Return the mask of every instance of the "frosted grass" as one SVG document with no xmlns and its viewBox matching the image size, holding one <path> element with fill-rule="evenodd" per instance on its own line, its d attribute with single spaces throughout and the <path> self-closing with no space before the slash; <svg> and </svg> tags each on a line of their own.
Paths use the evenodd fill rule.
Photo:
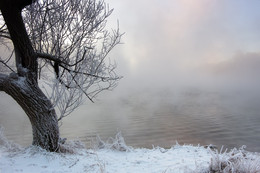
<svg viewBox="0 0 260 173">
<path fill-rule="evenodd" d="M 234 149 L 230 151 L 219 151 L 211 147 L 184 145 L 182 146 L 177 144 L 168 149 L 157 147 L 152 148 L 154 149 L 138 148 L 134 148 L 126 145 L 121 133 L 116 134 L 116 136 L 105 141 L 98 137 L 93 142 L 93 147 L 90 149 L 86 149 L 81 141 L 71 141 L 67 142 L 66 147 L 76 152 L 72 153 L 50 153 L 38 147 L 32 146 L 25 148 L 20 147 L 20 146 L 9 141 L 4 136 L 2 128 L 0 131 L 0 172 L 3 173 L 29 172 L 60 173 L 79 172 L 98 173 L 96 172 L 105 173 L 189 173 L 217 172 L 230 173 L 230 172 L 237 173 L 260 173 L 260 157 L 259 153 L 251 153 L 246 151 L 244 146 L 239 149 Z"/>
</svg>

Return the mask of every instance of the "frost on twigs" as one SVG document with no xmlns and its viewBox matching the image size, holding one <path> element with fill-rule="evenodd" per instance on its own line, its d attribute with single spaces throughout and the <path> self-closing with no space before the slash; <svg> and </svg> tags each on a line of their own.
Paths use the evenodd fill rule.
<svg viewBox="0 0 260 173">
<path fill-rule="evenodd" d="M 93 102 L 97 95 L 104 91 L 109 91 L 115 88 L 122 77 L 118 75 L 116 71 L 117 65 L 109 58 L 110 53 L 115 47 L 121 43 L 121 34 L 119 30 L 119 23 L 116 29 L 109 30 L 106 26 L 108 17 L 112 14 L 113 10 L 102 0 L 47 0 L 43 1 L 37 1 L 23 11 L 24 22 L 30 39 L 38 57 L 38 66 L 39 78 L 45 93 L 52 103 L 58 116 L 59 121 L 68 115 L 81 105 L 87 99 Z"/>
<path fill-rule="evenodd" d="M 74 141 L 70 141 L 63 143 L 65 144 L 60 144 L 60 152 L 62 153 L 66 153 L 75 154 L 79 153 L 80 150 L 85 149 L 85 144 L 78 140 L 72 140 Z"/>
<path fill-rule="evenodd" d="M 210 152 L 212 156 L 210 167 L 210 171 L 214 173 L 217 172 L 229 173 L 230 172 L 235 172 L 235 173 L 239 172 L 253 173 L 260 172 L 260 157 L 255 154 L 250 153 L 246 151 L 245 150 L 245 146 L 243 146 L 239 149 L 235 149 L 237 148 L 232 149 L 230 152 L 224 151 L 222 154 L 222 148 L 218 154 L 218 151 L 214 152 L 211 149 Z"/>
<path fill-rule="evenodd" d="M 134 149 L 131 147 L 126 145 L 124 138 L 122 136 L 121 132 L 118 132 L 115 137 L 116 138 L 110 138 L 105 142 L 98 136 L 96 137 L 96 141 L 95 148 L 98 149 L 107 149 L 119 151 L 131 151 Z"/>
<path fill-rule="evenodd" d="M 0 149 L 4 149 L 5 151 L 12 152 L 16 152 L 21 150 L 21 147 L 18 145 L 12 142 L 7 140 L 3 133 L 3 131 L 4 131 L 2 127 L 0 127 Z"/>
</svg>

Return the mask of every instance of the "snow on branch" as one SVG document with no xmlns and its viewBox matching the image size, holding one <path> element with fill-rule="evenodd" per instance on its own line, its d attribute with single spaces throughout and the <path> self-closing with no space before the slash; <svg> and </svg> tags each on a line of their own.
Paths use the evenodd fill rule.
<svg viewBox="0 0 260 173">
<path fill-rule="evenodd" d="M 116 45 L 120 44 L 122 35 L 119 30 L 119 26 L 115 29 L 110 31 L 106 29 L 107 19 L 113 11 L 103 0 L 49 0 L 43 1 L 40 0 L 27 7 L 23 12 L 24 21 L 31 41 L 34 48 L 38 55 L 39 77 L 44 82 L 43 86 L 46 93 L 52 101 L 59 113 L 59 120 L 68 115 L 80 105 L 84 102 L 86 98 L 93 102 L 93 99 L 101 92 L 107 90 L 111 90 L 116 87 L 118 82 L 122 77 L 117 75 L 116 71 L 116 63 L 112 63 L 108 56 L 109 54 Z"/>
</svg>

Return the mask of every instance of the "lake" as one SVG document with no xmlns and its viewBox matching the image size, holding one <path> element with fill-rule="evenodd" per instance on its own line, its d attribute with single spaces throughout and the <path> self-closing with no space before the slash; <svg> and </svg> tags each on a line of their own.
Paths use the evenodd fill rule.
<svg viewBox="0 0 260 173">
<path fill-rule="evenodd" d="M 247 91 L 218 92 L 208 91 L 191 88 L 186 90 L 176 91 L 169 89 L 155 91 L 150 89 L 139 91 L 130 91 L 124 94 L 113 96 L 113 92 L 103 95 L 93 104 L 89 102 L 81 107 L 71 115 L 64 119 L 61 126 L 61 136 L 70 139 L 78 139 L 86 143 L 87 147 L 91 147 L 93 141 L 98 134 L 104 141 L 110 137 L 114 137 L 116 133 L 120 131 L 125 139 L 127 145 L 135 147 L 141 147 L 152 148 L 153 146 L 170 147 L 178 142 L 180 144 L 206 145 L 213 144 L 219 147 L 223 146 L 230 149 L 235 147 L 239 148 L 243 145 L 247 145 L 247 150 L 260 152 L 260 94 L 250 93 Z M 1 111 L 0 118 L 0 124 L 4 129 L 4 133 L 8 139 L 12 140 L 24 146 L 29 145 L 32 140 L 30 122 L 19 106 L 8 96 L 1 93 L 0 106 Z"/>
</svg>

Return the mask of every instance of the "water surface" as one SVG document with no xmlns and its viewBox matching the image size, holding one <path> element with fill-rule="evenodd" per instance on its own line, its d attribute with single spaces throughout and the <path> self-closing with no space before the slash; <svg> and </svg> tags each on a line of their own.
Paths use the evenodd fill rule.
<svg viewBox="0 0 260 173">
<path fill-rule="evenodd" d="M 154 146 L 170 147 L 176 143 L 183 144 L 204 145 L 213 144 L 219 147 L 223 145 L 228 148 L 239 147 L 246 145 L 248 150 L 260 152 L 260 96 L 246 92 L 213 92 L 194 89 L 191 89 L 179 92 L 174 92 L 170 90 L 162 90 L 155 92 L 150 90 L 146 91 L 135 92 L 116 97 L 105 96 L 99 100 L 97 100 L 95 104 L 89 103 L 83 106 L 68 117 L 63 120 L 61 128 L 62 137 L 66 137 L 69 139 L 79 139 L 86 143 L 89 148 L 97 133 L 104 141 L 110 137 L 114 137 L 117 132 L 121 131 L 128 145 L 136 147 L 146 147 L 150 148 Z M 0 121 L 1 126 L 5 128 L 5 135 L 10 139 L 22 145 L 30 145 L 32 138 L 30 125 L 26 116 L 16 103 L 12 99 L 1 93 L 0 106 L 1 110 Z"/>
</svg>

